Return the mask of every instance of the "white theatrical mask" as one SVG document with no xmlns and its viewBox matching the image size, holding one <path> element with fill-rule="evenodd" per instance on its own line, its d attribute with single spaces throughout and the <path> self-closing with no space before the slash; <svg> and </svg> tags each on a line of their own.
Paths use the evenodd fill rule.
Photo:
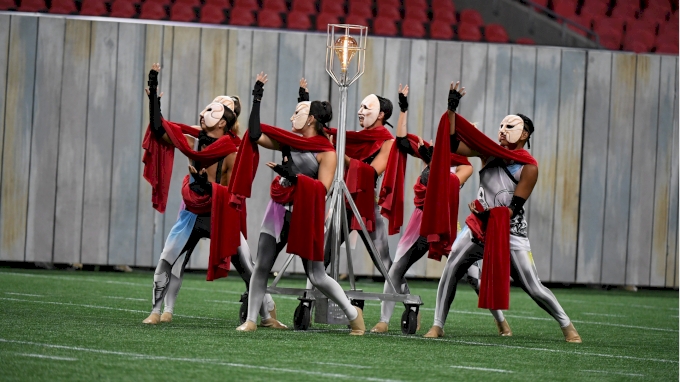
<svg viewBox="0 0 680 382">
<path fill-rule="evenodd" d="M 524 130 L 524 122 L 519 116 L 515 115 L 507 115 L 501 122 L 499 133 L 499 140 L 502 134 L 508 142 L 513 144 L 518 142 Z"/>
<path fill-rule="evenodd" d="M 310 101 L 304 101 L 297 104 L 294 114 L 291 116 L 290 120 L 292 124 L 292 131 L 296 133 L 301 133 L 302 130 L 307 122 L 309 115 L 311 103 Z"/>
<path fill-rule="evenodd" d="M 204 120 L 206 127 L 211 128 L 218 124 L 220 120 L 224 116 L 225 108 L 227 108 L 233 112 L 235 103 L 232 97 L 226 96 L 218 96 L 209 104 L 205 107 L 203 111 L 199 114 Z"/>
<path fill-rule="evenodd" d="M 372 126 L 376 121 L 379 115 L 380 111 L 380 103 L 378 98 L 375 94 L 370 94 L 362 100 L 358 113 L 359 120 L 361 127 L 366 128 Z"/>
</svg>

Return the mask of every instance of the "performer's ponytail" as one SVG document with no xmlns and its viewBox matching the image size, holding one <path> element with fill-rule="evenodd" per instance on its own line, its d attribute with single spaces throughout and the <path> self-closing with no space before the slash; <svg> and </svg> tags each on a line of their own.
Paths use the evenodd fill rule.
<svg viewBox="0 0 680 382">
<path fill-rule="evenodd" d="M 326 101 L 313 101 L 310 105 L 310 115 L 314 116 L 316 120 L 315 129 L 318 135 L 325 135 L 325 128 L 328 128 L 328 124 L 332 119 L 333 117 L 331 104 Z"/>
</svg>

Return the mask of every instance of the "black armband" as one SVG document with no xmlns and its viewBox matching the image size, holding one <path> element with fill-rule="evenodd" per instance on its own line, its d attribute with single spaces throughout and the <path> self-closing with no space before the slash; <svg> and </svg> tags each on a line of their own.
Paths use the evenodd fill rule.
<svg viewBox="0 0 680 382">
<path fill-rule="evenodd" d="M 253 103 L 260 103 L 263 96 L 264 88 L 264 83 L 260 81 L 257 81 L 253 88 L 252 95 L 254 96 L 253 101 Z"/>
<path fill-rule="evenodd" d="M 251 141 L 257 141 L 262 135 L 261 127 L 260 122 L 260 102 L 254 102 L 252 106 L 249 122 L 248 134 Z"/>
<path fill-rule="evenodd" d="M 202 174 L 193 174 L 194 181 L 189 186 L 191 190 L 200 195 L 206 195 L 204 194 L 212 195 L 212 183 L 208 181 L 208 176 L 206 172 Z"/>
<path fill-rule="evenodd" d="M 398 150 L 407 154 L 414 155 L 415 155 L 415 153 L 407 137 L 396 137 L 396 141 L 397 147 Z"/>
<path fill-rule="evenodd" d="M 526 201 L 527 200 L 523 198 L 515 195 L 513 195 L 509 208 L 513 210 L 512 218 L 514 218 L 517 214 L 522 213 L 523 213 L 523 205 L 524 205 Z"/>
<path fill-rule="evenodd" d="M 406 112 L 408 109 L 408 103 L 407 98 L 404 94 L 400 93 L 399 94 L 399 101 L 398 101 L 401 112 Z"/>
<path fill-rule="evenodd" d="M 309 94 L 305 88 L 301 87 L 300 86 L 299 91 L 298 103 L 301 102 L 308 101 L 310 100 L 309 95 Z"/>
<path fill-rule="evenodd" d="M 158 85 L 158 73 L 157 71 L 152 69 L 149 73 L 147 83 L 149 87 L 149 89 L 156 89 Z"/>
<path fill-rule="evenodd" d="M 460 142 L 460 141 L 457 136 L 457 134 L 452 134 L 454 135 L 450 135 L 450 152 L 452 153 L 456 153 L 458 149 Z"/>
<path fill-rule="evenodd" d="M 462 97 L 461 93 L 455 90 L 451 89 L 449 92 L 448 99 L 448 110 L 453 111 L 451 112 L 456 112 L 456 110 Z"/>
<path fill-rule="evenodd" d="M 293 171 L 292 166 L 292 162 L 289 160 L 282 165 L 278 164 L 274 166 L 273 170 L 282 177 L 288 180 L 292 184 L 297 184 L 297 174 Z"/>
<path fill-rule="evenodd" d="M 433 147 L 429 148 L 424 145 L 420 145 L 422 146 L 418 147 L 418 152 L 421 158 L 425 163 L 429 165 L 431 161 L 433 152 Z"/>
</svg>

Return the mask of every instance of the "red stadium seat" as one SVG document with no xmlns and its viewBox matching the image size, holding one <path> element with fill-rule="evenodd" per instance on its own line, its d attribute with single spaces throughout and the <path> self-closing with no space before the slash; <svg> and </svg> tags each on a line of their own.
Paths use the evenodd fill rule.
<svg viewBox="0 0 680 382">
<path fill-rule="evenodd" d="M 373 13 L 370 4 L 365 2 L 352 2 L 349 7 L 349 11 L 348 15 L 359 16 L 365 18 L 373 18 Z"/>
<path fill-rule="evenodd" d="M 537 4 L 543 7 L 544 8 L 548 8 L 548 4 L 549 0 L 532 0 L 532 2 Z M 537 7 L 533 6 L 532 6 L 533 9 L 539 12 L 543 10 Z"/>
<path fill-rule="evenodd" d="M 196 18 L 196 14 L 193 6 L 181 3 L 175 3 L 172 7 L 170 11 L 170 20 L 174 21 L 183 22 L 193 22 Z"/>
<path fill-rule="evenodd" d="M 73 0 L 52 0 L 52 3 L 49 12 L 56 14 L 77 14 L 78 11 Z M 6 9 L 2 5 L 0 1 L 0 9 Z M 120 16 L 115 16 L 118 17 Z"/>
<path fill-rule="evenodd" d="M 429 21 L 427 13 L 425 9 L 426 8 L 407 8 L 405 12 L 405 15 L 404 20 L 417 21 L 422 23 L 424 22 L 425 23 Z"/>
<path fill-rule="evenodd" d="M 203 6 L 210 6 L 219 7 L 223 9 L 230 9 L 231 5 L 230 0 L 205 0 L 205 5 Z"/>
<path fill-rule="evenodd" d="M 17 11 L 26 12 L 46 12 L 48 9 L 46 5 L 44 0 L 21 0 L 20 3 L 21 4 Z"/>
<path fill-rule="evenodd" d="M 433 12 L 433 21 L 440 21 L 453 25 L 457 24 L 457 21 L 456 16 L 454 12 L 450 10 L 444 10 L 442 11 L 437 11 Z"/>
<path fill-rule="evenodd" d="M 374 19 L 373 26 L 373 33 L 377 35 L 386 36 L 397 36 L 398 32 L 396 24 L 394 20 L 387 18 L 378 17 Z"/>
<path fill-rule="evenodd" d="M 174 4 L 176 5 L 179 4 L 187 5 L 193 7 L 199 7 L 202 5 L 200 0 L 175 0 Z"/>
<path fill-rule="evenodd" d="M 404 3 L 405 8 L 420 8 L 424 10 L 426 12 L 429 7 L 429 6 L 426 0 L 405 0 Z"/>
<path fill-rule="evenodd" d="M 460 12 L 460 19 L 461 23 L 464 23 L 470 25 L 474 25 L 480 27 L 484 25 L 483 19 L 480 13 L 473 9 L 467 9 Z"/>
<path fill-rule="evenodd" d="M 140 18 L 145 19 L 162 20 L 167 18 L 167 13 L 164 6 L 157 3 L 147 2 L 142 5 L 140 14 Z"/>
<path fill-rule="evenodd" d="M 671 54 L 678 55 L 679 49 L 678 50 L 679 47 L 677 43 L 663 43 L 656 46 L 656 53 L 667 54 Z"/>
<path fill-rule="evenodd" d="M 280 28 L 284 25 L 279 11 L 267 9 L 263 9 L 258 13 L 257 20 L 257 24 L 259 27 L 270 28 Z"/>
<path fill-rule="evenodd" d="M 629 2 L 621 1 L 617 1 L 616 6 L 612 10 L 611 15 L 621 17 L 626 19 L 635 18 L 636 14 L 639 10 L 639 1 L 635 2 L 631 1 Z"/>
<path fill-rule="evenodd" d="M 309 15 L 304 12 L 293 11 L 288 14 L 287 21 L 287 28 L 297 30 L 308 30 L 312 27 L 311 22 L 309 18 Z"/>
<path fill-rule="evenodd" d="M 505 29 L 502 25 L 498 24 L 489 24 L 485 26 L 485 39 L 487 42 L 500 43 L 508 43 L 509 41 L 508 35 Z"/>
<path fill-rule="evenodd" d="M 582 5 L 580 12 L 580 14 L 604 15 L 608 12 L 609 7 L 607 2 L 588 0 Z"/>
<path fill-rule="evenodd" d="M 665 22 L 667 17 L 669 13 L 668 11 L 662 8 L 656 7 L 649 7 L 645 9 L 639 17 L 640 20 L 646 21 L 650 23 L 660 24 Z"/>
<path fill-rule="evenodd" d="M 533 39 L 524 37 L 525 38 L 520 38 L 515 41 L 517 44 L 528 45 L 535 45 L 535 41 Z"/>
<path fill-rule="evenodd" d="M 570 19 L 575 16 L 576 12 L 577 3 L 573 0 L 553 0 L 553 11 L 557 14 L 563 17 Z"/>
<path fill-rule="evenodd" d="M 202 23 L 216 24 L 220 24 L 224 23 L 226 19 L 224 12 L 224 8 L 220 6 L 211 4 L 207 4 L 202 7 L 200 13 L 199 22 Z"/>
<path fill-rule="evenodd" d="M 455 12 L 455 8 L 454 3 L 450 0 L 432 0 L 431 7 L 434 12 L 446 11 L 450 11 Z"/>
<path fill-rule="evenodd" d="M 591 30 L 591 22 L 589 17 L 585 17 L 581 15 L 576 15 L 569 20 L 576 23 L 580 28 L 572 24 L 568 24 L 568 28 L 574 32 L 583 36 L 588 36 L 587 30 Z M 585 30 L 583 29 L 581 28 L 585 28 Z"/>
<path fill-rule="evenodd" d="M 594 31 L 599 34 L 603 30 L 607 29 L 618 30 L 622 34 L 626 24 L 626 20 L 622 18 L 613 16 L 612 17 L 599 19 L 594 22 Z"/>
<path fill-rule="evenodd" d="M 434 39 L 451 40 L 454 36 L 453 30 L 450 24 L 442 21 L 434 20 L 430 25 L 430 37 Z"/>
<path fill-rule="evenodd" d="M 656 30 L 657 28 L 656 23 L 651 23 L 645 20 L 640 19 L 632 22 L 627 23 L 626 31 L 626 35 L 636 34 L 643 33 L 650 33 L 654 35 L 656 34 Z"/>
<path fill-rule="evenodd" d="M 339 19 L 336 14 L 326 13 L 321 13 L 317 15 L 316 22 L 316 31 L 327 31 L 328 24 L 340 24 Z"/>
<path fill-rule="evenodd" d="M 291 10 L 299 13 L 303 13 L 307 15 L 317 14 L 316 0 L 293 0 Z"/>
<path fill-rule="evenodd" d="M 14 10 L 18 7 L 17 6 L 14 0 L 0 0 L 0 10 Z"/>
<path fill-rule="evenodd" d="M 410 20 L 405 20 L 402 24 L 402 36 L 410 38 L 424 38 L 426 35 L 426 31 L 424 27 L 422 22 Z"/>
<path fill-rule="evenodd" d="M 288 10 L 286 4 L 284 0 L 264 0 L 262 4 L 262 9 L 270 10 L 275 11 L 280 13 L 284 13 L 288 12 Z"/>
<path fill-rule="evenodd" d="M 678 25 L 672 22 L 667 22 L 659 26 L 658 37 L 660 39 L 672 38 L 677 41 L 678 37 L 678 33 L 679 29 Z"/>
<path fill-rule="evenodd" d="M 144 0 L 146 1 L 141 1 L 146 4 L 150 4 L 151 3 L 160 5 L 165 7 L 169 7 L 171 5 L 172 1 L 170 0 Z"/>
<path fill-rule="evenodd" d="M 401 15 L 398 8 L 397 8 L 390 6 L 386 6 L 382 5 L 384 6 L 380 6 L 377 13 L 377 17 L 388 19 L 390 19 L 396 21 L 401 19 Z"/>
<path fill-rule="evenodd" d="M 111 6 L 111 10 L 110 17 L 127 18 L 134 18 L 137 14 L 137 10 L 132 0 L 115 0 Z"/>
<path fill-rule="evenodd" d="M 230 25 L 241 26 L 251 26 L 255 23 L 255 19 L 253 10 L 246 8 L 240 8 L 234 7 L 230 12 L 229 23 Z"/>
<path fill-rule="evenodd" d="M 655 36 L 650 32 L 641 30 L 634 33 L 627 33 L 624 39 L 623 49 L 626 50 L 633 51 L 637 53 L 650 51 L 655 44 Z"/>
<path fill-rule="evenodd" d="M 107 10 L 105 5 L 103 1 L 97 0 L 83 0 L 81 7 L 80 15 L 95 16 L 104 16 L 108 14 L 108 10 Z"/>
<path fill-rule="evenodd" d="M 338 16 L 345 14 L 344 2 L 340 2 L 331 0 L 324 0 L 321 2 L 320 13 L 339 15 Z"/>
<path fill-rule="evenodd" d="M 648 45 L 644 42 L 640 40 L 631 40 L 624 43 L 623 50 L 638 53 L 643 53 L 648 52 L 651 50 L 651 46 Z"/>
<path fill-rule="evenodd" d="M 401 0 L 376 0 L 376 3 L 378 8 L 387 6 L 390 7 L 400 8 L 402 4 L 401 5 Z"/>
<path fill-rule="evenodd" d="M 247 9 L 252 11 L 256 11 L 260 8 L 256 0 L 234 0 L 234 8 L 243 9 Z"/>
<path fill-rule="evenodd" d="M 359 15 L 355 15 L 349 14 L 345 19 L 345 23 L 347 24 L 360 25 L 364 25 L 364 26 L 368 25 L 368 19 Z"/>
<path fill-rule="evenodd" d="M 622 31 L 614 29 L 604 29 L 597 33 L 599 34 L 600 44 L 607 49 L 612 50 L 619 50 L 621 45 L 622 37 Z"/>
<path fill-rule="evenodd" d="M 482 35 L 478 26 L 474 24 L 469 24 L 462 21 L 458 26 L 458 36 L 460 40 L 477 42 L 482 40 Z"/>
</svg>

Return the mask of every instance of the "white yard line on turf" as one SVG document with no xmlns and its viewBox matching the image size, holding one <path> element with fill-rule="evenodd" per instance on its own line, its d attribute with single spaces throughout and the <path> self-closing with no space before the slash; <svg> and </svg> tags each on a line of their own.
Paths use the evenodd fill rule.
<svg viewBox="0 0 680 382">
<path fill-rule="evenodd" d="M 340 366 L 344 367 L 364 369 L 368 368 L 372 368 L 371 366 L 367 366 L 352 364 L 346 364 L 327 362 L 313 362 L 311 363 L 322 365 Z"/>
<path fill-rule="evenodd" d="M 629 307 L 636 307 L 649 309 L 672 310 L 678 311 L 678 308 L 672 307 L 663 307 L 646 305 L 632 304 L 615 303 L 611 302 L 606 302 L 598 301 L 597 304 L 606 305 L 616 306 Z M 567 299 L 559 299 L 559 301 L 590 304 L 594 301 L 577 300 Z"/>
<path fill-rule="evenodd" d="M 581 372 L 597 373 L 610 374 L 620 375 L 629 376 L 644 377 L 644 375 L 640 374 L 627 373 L 615 372 L 606 371 L 590 370 L 581 370 Z"/>
<path fill-rule="evenodd" d="M 135 298 L 116 296 L 103 296 L 104 298 L 119 299 L 123 300 L 142 301 L 150 301 L 147 299 L 139 298 Z"/>
<path fill-rule="evenodd" d="M 48 359 L 64 361 L 78 361 L 78 359 L 74 358 L 66 357 L 50 356 L 38 354 L 20 353 L 12 353 L 19 356 L 32 357 L 37 358 Z"/>
<path fill-rule="evenodd" d="M 484 368 L 478 367 L 458 366 L 449 366 L 452 368 L 464 369 L 471 370 L 485 371 L 503 373 L 513 373 L 513 371 L 498 369 Z"/>
<path fill-rule="evenodd" d="M 20 293 L 12 292 L 4 292 L 5 294 L 10 295 L 26 296 L 31 297 L 44 297 L 43 295 L 31 294 Z"/>
<path fill-rule="evenodd" d="M 223 303 L 228 304 L 237 304 L 241 305 L 241 302 L 234 301 L 230 301 L 214 300 L 205 300 L 205 302 Z"/>
<path fill-rule="evenodd" d="M 586 312 L 582 312 L 581 314 L 585 315 L 596 316 L 615 317 L 626 317 L 625 315 L 611 314 L 594 313 Z"/>
<path fill-rule="evenodd" d="M 157 360 L 179 362 L 185 362 L 207 364 L 240 368 L 261 370 L 271 372 L 279 372 L 310 375 L 323 377 L 370 381 L 373 382 L 398 382 L 400 381 L 386 379 L 342 374 L 311 371 L 299 369 L 289 369 L 276 367 L 228 362 L 216 359 L 208 359 L 177 357 L 159 356 L 155 356 L 144 354 L 88 348 L 33 342 L 27 341 L 11 340 L 0 338 L 0 342 L 60 349 L 101 354 L 122 356 L 134 360 L 142 359 L 151 360 Z"/>
</svg>

